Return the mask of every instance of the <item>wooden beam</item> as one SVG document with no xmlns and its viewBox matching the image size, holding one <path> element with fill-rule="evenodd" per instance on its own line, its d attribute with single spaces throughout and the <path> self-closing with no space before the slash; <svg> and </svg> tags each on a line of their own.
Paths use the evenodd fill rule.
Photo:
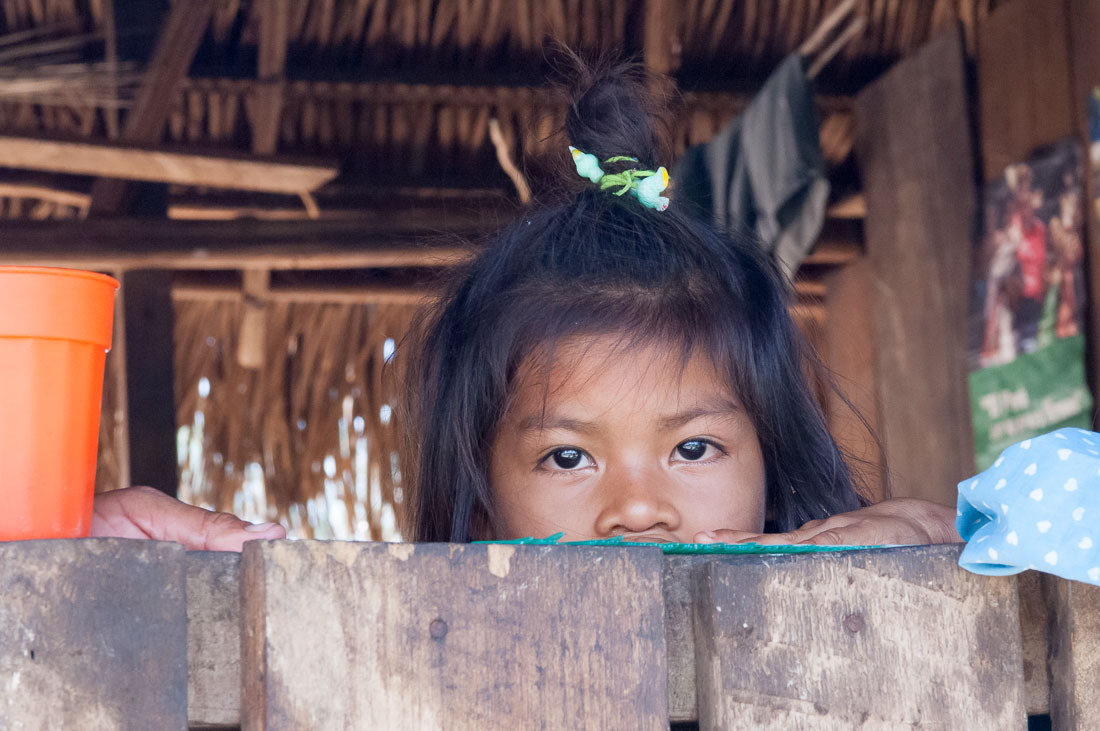
<svg viewBox="0 0 1100 731">
<path fill-rule="evenodd" d="M 26 137 L 0 136 L 0 160 L 7 167 L 68 174 L 101 176 L 119 179 L 269 192 L 292 193 L 315 189 L 337 176 L 338 164 L 211 154 L 202 154 L 89 142 L 72 142 Z M 92 187 L 92 210 L 96 210 L 96 186 Z"/>
<path fill-rule="evenodd" d="M 290 0 L 263 0 L 259 6 L 259 30 L 257 68 L 258 89 L 247 99 L 247 109 L 251 124 L 253 152 L 260 155 L 272 155 L 276 153 L 285 82 L 285 69 L 290 8 Z"/>
<path fill-rule="evenodd" d="M 350 287 L 297 287 L 282 286 L 274 287 L 265 294 L 265 300 L 271 302 L 329 304 L 398 304 L 419 305 L 430 301 L 438 296 L 438 290 L 424 285 L 408 285 L 379 282 Z M 206 301 L 243 302 L 246 296 L 240 289 L 224 285 L 181 284 L 173 286 L 172 295 L 174 301 Z"/>
<path fill-rule="evenodd" d="M 120 138 L 121 142 L 150 145 L 159 143 L 165 123 L 176 98 L 178 84 L 185 78 L 211 18 L 214 0 L 189 0 L 173 3 L 148 66 L 145 78 L 126 119 Z M 92 192 L 92 213 L 111 215 L 123 212 L 128 202 L 131 188 L 121 178 L 132 180 L 150 180 L 142 177 L 120 176 L 113 179 L 95 181 Z"/>
<path fill-rule="evenodd" d="M 487 224 L 482 215 L 429 208 L 383 212 L 353 220 L 297 222 L 242 221 L 208 222 L 119 219 L 110 221 L 12 222 L 4 226 L 4 263 L 67 266 L 104 270 L 155 268 L 213 270 L 257 266 L 274 270 L 421 267 L 451 266 L 468 259 L 474 250 L 451 239 L 440 242 L 441 231 L 450 234 L 481 232 Z"/>
</svg>

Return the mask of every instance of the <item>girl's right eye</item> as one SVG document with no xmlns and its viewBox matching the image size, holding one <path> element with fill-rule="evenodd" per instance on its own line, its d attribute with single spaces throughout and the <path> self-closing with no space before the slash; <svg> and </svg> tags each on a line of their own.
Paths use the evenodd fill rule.
<svg viewBox="0 0 1100 731">
<path fill-rule="evenodd" d="M 556 471 L 569 471 L 589 466 L 591 461 L 588 455 L 582 450 L 571 447 L 562 447 L 554 450 L 543 458 L 542 465 L 549 469 Z"/>
</svg>

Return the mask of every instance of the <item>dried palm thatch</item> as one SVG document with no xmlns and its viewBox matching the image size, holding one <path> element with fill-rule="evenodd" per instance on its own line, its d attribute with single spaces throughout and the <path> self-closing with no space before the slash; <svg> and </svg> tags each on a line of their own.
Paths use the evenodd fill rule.
<svg viewBox="0 0 1100 731">
<path fill-rule="evenodd" d="M 405 305 L 380 306 L 303 303 L 269 303 L 266 307 L 265 367 L 254 370 L 241 367 L 235 357 L 242 313 L 239 302 L 179 301 L 176 306 L 177 419 L 189 451 L 182 461 L 181 497 L 193 503 L 265 520 L 281 520 L 297 535 L 325 537 L 394 538 L 402 499 L 395 404 L 397 375 L 386 364 L 394 346 L 403 336 L 416 308 Z"/>
</svg>

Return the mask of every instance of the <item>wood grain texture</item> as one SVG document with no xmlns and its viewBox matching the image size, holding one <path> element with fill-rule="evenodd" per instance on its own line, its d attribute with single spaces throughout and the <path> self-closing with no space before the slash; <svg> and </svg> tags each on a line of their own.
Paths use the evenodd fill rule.
<svg viewBox="0 0 1100 731">
<path fill-rule="evenodd" d="M 700 729 L 880 729 L 905 727 L 1010 729 L 1026 727 L 1015 583 L 1011 578 L 977 577 L 958 568 L 959 546 L 927 546 L 815 555 L 811 557 L 773 557 L 708 563 L 700 568 L 697 579 L 695 627 Z"/>
<path fill-rule="evenodd" d="M 175 544 L 115 539 L 84 539 L 0 543 L 0 700 L 0 728 L 31 730 L 76 729 L 95 731 L 102 729 L 185 729 L 187 722 L 186 626 L 183 547 Z"/>
<path fill-rule="evenodd" d="M 708 560 L 702 557 L 666 556 L 662 580 L 665 605 L 665 620 L 668 673 L 669 714 L 671 722 L 697 720 L 696 686 L 695 677 L 694 615 L 693 606 L 694 589 L 692 577 L 694 567 Z"/>
<path fill-rule="evenodd" d="M 1100 683 L 1096 682 L 1100 674 L 1100 587 L 1062 579 L 1052 575 L 1042 574 L 1041 585 L 1049 616 L 1050 712 L 1053 728 L 1068 731 L 1082 731 L 1100 728 Z"/>
<path fill-rule="evenodd" d="M 857 148 L 867 201 L 866 242 L 872 277 L 880 426 L 894 496 L 918 497 L 953 506 L 956 483 L 974 472 L 966 361 L 967 296 L 975 215 L 975 180 L 961 34 L 956 30 L 941 35 L 865 89 L 856 100 Z"/>
<path fill-rule="evenodd" d="M 233 552 L 204 552 L 187 552 L 186 559 L 188 690 L 188 722 L 191 727 L 239 726 L 240 721 L 241 682 L 240 657 L 240 555 Z"/>
<path fill-rule="evenodd" d="M 429 728 L 480 729 L 668 728 L 667 676 L 660 551 L 652 550 L 563 547 L 324 543 L 326 542 L 248 542 L 242 556 L 243 729 L 385 728 L 395 731 Z"/>
</svg>

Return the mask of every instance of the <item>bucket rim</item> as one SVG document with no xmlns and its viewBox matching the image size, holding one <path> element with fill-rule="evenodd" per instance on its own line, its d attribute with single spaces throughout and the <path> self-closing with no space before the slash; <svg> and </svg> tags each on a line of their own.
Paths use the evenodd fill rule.
<svg viewBox="0 0 1100 731">
<path fill-rule="evenodd" d="M 7 274 L 25 274 L 55 276 L 63 276 L 90 280 L 111 286 L 117 290 L 120 286 L 118 280 L 109 275 L 81 269 L 58 267 L 11 265 L 0 265 L 0 275 Z"/>
</svg>

